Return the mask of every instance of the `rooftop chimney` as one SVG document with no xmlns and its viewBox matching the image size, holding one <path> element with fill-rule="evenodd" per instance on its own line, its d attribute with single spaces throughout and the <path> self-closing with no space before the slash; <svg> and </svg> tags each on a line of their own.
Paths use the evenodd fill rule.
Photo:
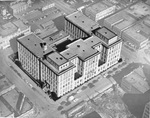
<svg viewBox="0 0 150 118">
<path fill-rule="evenodd" d="M 45 51 L 47 50 L 47 46 L 45 42 L 41 43 L 40 44 L 41 48 Z"/>
</svg>

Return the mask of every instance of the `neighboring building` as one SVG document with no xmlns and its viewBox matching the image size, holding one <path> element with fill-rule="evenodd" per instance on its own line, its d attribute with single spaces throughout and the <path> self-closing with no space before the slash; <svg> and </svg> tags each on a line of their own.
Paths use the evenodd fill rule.
<svg viewBox="0 0 150 118">
<path fill-rule="evenodd" d="M 0 91 L 0 96 L 4 99 L 2 100 L 1 98 L 0 103 L 0 108 L 1 106 L 0 112 L 0 117 L 3 118 L 24 118 L 31 117 L 31 115 L 33 115 L 35 111 L 33 103 L 21 92 L 19 92 L 15 86 L 16 85 L 14 85 L 3 75 L 2 74 L 0 81 L 0 86 L 1 90 Z M 12 107 L 8 107 L 8 105 L 10 106 Z M 7 105 L 6 103 L 7 101 Z"/>
<path fill-rule="evenodd" d="M 136 19 L 129 15 L 124 11 L 120 11 L 122 12 L 119 12 L 109 17 L 104 20 L 104 26 L 111 30 L 112 30 L 120 37 L 122 36 L 122 32 L 127 29 L 131 27 L 135 24 L 136 20 Z"/>
<path fill-rule="evenodd" d="M 13 14 L 17 14 L 22 12 L 28 9 L 29 5 L 25 2 L 19 2 L 15 4 L 10 6 L 12 8 L 13 12 Z"/>
<path fill-rule="evenodd" d="M 118 13 L 115 14 L 105 19 L 104 20 L 104 26 L 112 30 L 114 30 L 113 27 L 117 27 L 115 28 L 116 30 L 114 32 L 119 35 L 121 34 L 119 33 L 125 29 L 128 29 L 130 27 L 134 24 L 138 24 L 139 23 L 138 21 L 143 19 L 145 17 L 150 15 L 150 6 L 145 4 L 146 3 L 140 2 L 136 3 L 135 5 L 133 5 L 130 7 L 118 12 Z"/>
<path fill-rule="evenodd" d="M 150 35 L 150 17 L 149 19 L 150 11 L 150 6 L 147 5 L 143 3 L 140 2 L 135 5 L 131 6 L 131 7 L 117 13 L 109 17 L 104 20 L 104 26 L 105 26 L 113 31 L 125 42 L 127 43 L 125 44 L 129 46 L 133 49 L 136 50 L 141 49 L 147 45 Z"/>
<path fill-rule="evenodd" d="M 141 49 L 145 47 L 149 41 L 150 37 L 150 26 L 149 28 L 150 22 L 150 17 L 146 18 L 144 20 L 137 24 L 123 31 L 122 35 L 122 39 L 129 44 L 129 46 L 133 48 L 134 49 Z"/>
<path fill-rule="evenodd" d="M 30 26 L 25 25 L 21 20 L 16 20 L 18 21 L 9 22 L 5 24 L 0 27 L 0 48 L 3 48 L 4 49 L 10 46 L 10 42 L 9 41 L 13 38 L 14 38 L 23 34 L 25 35 L 29 33 L 30 33 Z"/>
<path fill-rule="evenodd" d="M 58 40 L 56 41 L 51 38 L 47 38 L 43 40 L 33 34 L 29 34 L 28 36 L 22 37 L 18 39 L 18 53 L 19 59 L 22 64 L 22 67 L 39 82 L 44 83 L 42 87 L 45 92 L 49 91 L 56 93 L 57 97 L 63 96 L 63 95 L 81 85 L 95 76 L 117 63 L 120 57 L 122 41 L 118 39 L 116 34 L 109 30 L 103 27 L 103 28 L 95 30 L 94 34 L 98 36 L 92 36 L 86 39 L 82 39 L 72 40 L 72 38 L 66 37 L 62 39 L 64 41 Z"/>
<path fill-rule="evenodd" d="M 8 11 L 6 6 L 2 5 L 0 5 L 0 15 L 5 16 L 6 15 Z"/>
<path fill-rule="evenodd" d="M 99 20 L 115 12 L 116 6 L 107 1 L 102 1 L 100 2 L 95 4 L 91 6 L 86 8 L 85 11 L 85 15 L 89 17 L 91 19 L 97 22 Z"/>
<path fill-rule="evenodd" d="M 53 7 L 55 7 L 55 3 L 54 3 L 50 1 L 44 0 L 44 2 L 42 4 L 42 9 L 41 7 L 42 11 L 44 11 Z"/>
<path fill-rule="evenodd" d="M 38 11 L 40 10 L 36 10 L 27 14 L 26 14 L 21 18 L 31 26 L 31 31 L 33 32 L 41 38 L 43 39 L 58 31 L 58 29 L 56 27 L 54 21 L 53 23 L 53 19 L 57 18 L 57 17 L 61 16 L 61 15 L 56 8 L 52 8 L 54 9 L 43 11 L 45 12 Z"/>
<path fill-rule="evenodd" d="M 142 118 L 150 118 L 150 102 L 146 104 L 144 110 Z"/>
<path fill-rule="evenodd" d="M 92 33 L 93 30 L 99 27 L 99 24 L 95 22 L 89 18 L 82 14 L 83 13 L 78 11 L 76 12 L 75 12 L 65 17 L 65 32 L 75 39 L 84 38 L 90 37 Z"/>
<path fill-rule="evenodd" d="M 84 116 L 82 117 L 85 118 L 102 118 L 99 113 L 95 112 L 97 111 L 92 111 L 91 113 L 87 114 Z"/>
<path fill-rule="evenodd" d="M 127 93 L 138 94 L 144 93 L 150 89 L 150 88 L 147 82 L 146 83 L 146 79 L 142 71 L 144 71 L 140 68 L 137 69 L 132 72 L 126 77 L 125 76 L 122 80 L 121 86 L 123 90 Z"/>
<path fill-rule="evenodd" d="M 128 93 L 124 94 L 124 96 L 122 98 L 123 102 L 127 105 L 128 109 L 131 113 L 132 114 L 137 118 L 142 118 L 144 111 L 145 106 L 148 102 L 149 104 L 150 98 L 150 90 L 149 90 L 143 94 L 136 94 Z"/>
<path fill-rule="evenodd" d="M 53 21 L 52 20 L 44 19 L 46 20 L 42 20 L 40 21 L 35 23 L 36 26 L 37 24 L 38 29 L 36 29 L 35 34 L 39 36 L 39 37 L 43 39 L 54 33 L 58 31 L 58 30 L 55 25 Z"/>
</svg>

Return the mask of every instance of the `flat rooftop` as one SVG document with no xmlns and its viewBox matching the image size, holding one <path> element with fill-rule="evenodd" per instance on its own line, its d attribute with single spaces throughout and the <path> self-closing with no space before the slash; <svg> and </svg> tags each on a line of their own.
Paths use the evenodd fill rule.
<svg viewBox="0 0 150 118">
<path fill-rule="evenodd" d="M 42 39 L 41 39 L 35 35 L 33 34 L 29 34 L 29 35 L 19 38 L 18 41 L 28 49 L 34 54 L 38 57 L 44 57 L 42 56 L 48 53 L 53 51 L 52 48 L 51 49 L 48 45 L 47 48 L 48 49 L 44 51 L 40 44 L 41 43 L 43 43 Z"/>
<path fill-rule="evenodd" d="M 7 81 L 9 80 L 5 78 L 7 77 L 4 77 L 0 79 L 0 94 L 3 90 L 7 89 L 13 85 L 14 84 L 10 83 L 10 81 Z"/>
<path fill-rule="evenodd" d="M 113 28 L 114 32 L 116 32 L 119 36 L 120 33 L 121 31 L 131 26 L 135 23 L 135 19 L 130 20 L 128 19 L 124 19 L 123 21 L 118 23 L 119 24 L 114 25 Z M 119 33 L 119 34 L 118 34 L 118 33 Z"/>
<path fill-rule="evenodd" d="M 97 54 L 98 54 L 100 53 L 96 50 L 90 47 L 89 48 L 89 44 L 88 46 L 82 39 L 80 39 L 76 41 L 68 45 L 67 44 L 68 49 L 63 51 L 63 52 L 60 53 L 67 59 L 74 57 L 72 56 L 78 55 L 79 58 L 84 61 L 89 58 Z"/>
<path fill-rule="evenodd" d="M 77 11 L 78 12 L 75 12 L 67 16 L 66 17 L 66 18 L 76 25 L 82 29 L 87 32 L 91 32 L 91 30 L 93 30 L 99 27 L 99 24 L 95 22 L 89 18 L 87 17 L 83 14 L 81 12 Z"/>
<path fill-rule="evenodd" d="M 125 11 L 120 11 L 122 12 L 119 12 L 105 19 L 104 18 L 104 22 L 107 22 L 105 23 L 111 25 L 121 22 L 123 20 L 124 20 Z"/>
<path fill-rule="evenodd" d="M 32 10 L 34 11 L 29 11 L 31 12 L 27 13 L 23 16 L 24 18 L 25 19 L 29 21 L 30 20 L 34 19 L 38 17 L 43 16 L 42 12 L 38 10 Z"/>
<path fill-rule="evenodd" d="M 0 27 L 0 36 L 5 37 L 14 33 L 17 32 L 18 29 L 13 23 L 9 22 L 1 26 Z"/>
<path fill-rule="evenodd" d="M 17 9 L 22 7 L 28 4 L 25 2 L 19 2 L 15 4 L 10 6 L 12 9 Z"/>
<path fill-rule="evenodd" d="M 138 90 L 143 93 L 144 93 L 150 89 L 149 85 L 148 84 L 144 79 L 144 78 L 141 77 L 138 73 L 134 72 L 128 76 L 125 78 L 123 78 L 127 81 Z"/>
<path fill-rule="evenodd" d="M 0 99 L 0 109 L 1 107 L 0 111 L 1 115 L 0 113 L 0 117 L 6 117 L 12 114 L 13 112 L 10 111 L 4 104 Z"/>
<path fill-rule="evenodd" d="M 116 36 L 118 36 L 116 34 L 107 28 L 105 27 L 101 27 L 103 28 L 100 28 L 96 31 L 99 33 L 109 40 L 115 37 Z"/>
<path fill-rule="evenodd" d="M 94 36 L 94 35 L 90 37 L 83 41 L 86 43 L 88 44 L 86 45 L 90 45 L 88 46 L 92 47 L 100 43 L 101 43 L 101 39 L 96 36 Z"/>
<path fill-rule="evenodd" d="M 141 44 L 143 42 L 148 41 L 148 34 L 146 37 L 146 33 L 145 33 L 143 29 L 142 31 L 142 27 L 138 24 L 136 25 L 134 25 L 134 26 L 127 29 L 123 32 L 122 38 L 124 39 L 125 38 L 126 40 L 126 37 L 128 41 L 129 39 L 132 43 L 133 42 L 137 44 Z"/>
<path fill-rule="evenodd" d="M 95 111 L 94 111 L 90 113 L 85 115 L 85 116 L 82 117 L 85 118 L 103 118 Z"/>
<path fill-rule="evenodd" d="M 113 6 L 114 6 L 114 5 L 105 1 L 101 1 L 101 2 L 95 4 L 91 6 L 86 8 L 86 10 L 87 10 L 95 14 L 99 13 Z"/>
<path fill-rule="evenodd" d="M 13 21 L 13 24 L 17 26 L 21 31 L 26 30 L 29 26 L 24 24 L 21 20 L 15 20 L 17 21 Z"/>
<path fill-rule="evenodd" d="M 126 10 L 127 12 L 137 18 L 140 18 L 144 16 L 150 15 L 150 6 L 146 4 L 143 2 L 138 2 L 138 3 L 134 5 L 127 9 Z"/>
<path fill-rule="evenodd" d="M 48 37 L 54 33 L 58 31 L 59 30 L 55 27 L 57 26 L 52 26 L 54 27 L 49 27 L 49 28 L 45 30 L 41 30 L 43 31 L 39 34 L 37 34 L 39 38 L 40 37 L 42 39 L 44 39 Z M 47 40 L 48 43 L 49 43 L 49 40 Z M 45 40 L 43 40 L 45 41 L 47 41 Z"/>
<path fill-rule="evenodd" d="M 68 59 L 65 59 L 63 56 L 56 52 L 54 52 L 48 55 L 49 60 L 50 59 L 54 62 L 59 66 L 63 65 L 64 64 L 69 61 L 66 60 Z"/>
<path fill-rule="evenodd" d="M 47 45 L 51 45 L 55 43 L 60 44 L 58 43 L 62 42 L 70 36 L 63 31 L 60 31 L 56 30 L 58 31 L 43 39 L 43 40 L 49 44 Z"/>
</svg>

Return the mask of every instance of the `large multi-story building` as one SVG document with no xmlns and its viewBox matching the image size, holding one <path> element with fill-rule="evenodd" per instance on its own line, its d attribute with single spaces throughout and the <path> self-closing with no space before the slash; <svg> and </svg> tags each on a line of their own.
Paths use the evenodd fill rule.
<svg viewBox="0 0 150 118">
<path fill-rule="evenodd" d="M 10 6 L 13 11 L 13 14 L 17 14 L 22 12 L 28 9 L 29 5 L 25 2 L 20 2 L 16 3 Z"/>
<path fill-rule="evenodd" d="M 150 118 L 150 102 L 146 104 L 145 107 L 144 112 L 142 118 Z"/>
<path fill-rule="evenodd" d="M 54 45 L 49 44 L 33 34 L 29 34 L 28 36 L 22 37 L 18 39 L 18 52 L 19 60 L 21 61 L 22 65 L 23 68 L 38 81 L 44 83 L 44 91 L 48 91 L 49 90 L 52 92 L 56 93 L 57 97 L 63 96 L 63 95 L 81 85 L 92 78 L 108 68 L 113 65 L 117 63 L 120 57 L 121 47 L 122 41 L 116 37 L 118 36 L 109 30 L 103 27 L 104 28 L 98 28 L 92 33 L 98 36 L 92 36 L 88 38 L 84 39 L 78 39 L 74 40 L 67 38 L 63 38 L 63 41 L 59 41 L 54 43 L 56 44 Z"/>
<path fill-rule="evenodd" d="M 115 33 L 105 27 L 101 27 L 103 28 L 99 28 L 94 31 L 94 34 L 101 39 L 101 41 L 100 45 L 95 48 L 102 51 L 102 55 L 101 57 L 104 63 L 103 66 L 100 66 L 99 71 L 100 72 L 105 70 L 116 64 L 120 58 L 121 54 L 120 56 L 121 52 L 122 46 L 122 40 L 119 38 L 118 37 Z"/>
<path fill-rule="evenodd" d="M 75 39 L 84 38 L 90 37 L 92 33 L 93 30 L 99 27 L 99 24 L 95 22 L 81 13 L 82 12 L 76 11 L 78 12 L 75 12 L 65 17 L 65 32 L 69 34 L 69 35 Z"/>
<path fill-rule="evenodd" d="M 28 34 L 29 32 L 30 34 L 30 26 L 25 25 L 21 20 L 15 20 L 17 21 L 9 22 L 1 26 L 0 27 L 0 48 L 4 49 L 10 46 L 10 41 L 11 39 L 23 34 L 24 35 Z"/>
<path fill-rule="evenodd" d="M 89 17 L 91 19 L 97 22 L 99 20 L 115 12 L 116 6 L 107 1 L 102 1 L 100 2 L 95 4 L 91 6 L 86 8 L 85 11 L 85 15 Z"/>
</svg>

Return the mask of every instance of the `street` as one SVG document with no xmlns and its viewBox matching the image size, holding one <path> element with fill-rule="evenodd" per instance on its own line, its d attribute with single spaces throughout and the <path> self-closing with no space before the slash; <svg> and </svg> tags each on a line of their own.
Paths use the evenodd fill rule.
<svg viewBox="0 0 150 118">
<path fill-rule="evenodd" d="M 55 118 L 59 118 L 59 115 L 56 116 L 58 117 L 56 117 L 54 113 L 58 112 L 57 111 L 56 109 L 57 105 L 51 104 L 47 102 L 43 96 L 44 95 L 41 95 L 37 92 L 36 92 L 29 87 L 16 73 L 14 73 L 16 72 L 11 69 L 6 61 L 7 59 L 7 53 L 6 55 L 5 51 L 0 51 L 0 71 L 13 83 L 14 83 L 17 88 L 22 92 L 30 99 L 32 103 L 37 105 L 41 112 L 42 113 L 38 118 L 44 117 L 45 118 L 48 116 L 51 116 L 51 118 Z M 29 78 L 26 74 L 22 75 L 23 78 Z M 49 108 L 49 112 L 48 110 Z"/>
</svg>

